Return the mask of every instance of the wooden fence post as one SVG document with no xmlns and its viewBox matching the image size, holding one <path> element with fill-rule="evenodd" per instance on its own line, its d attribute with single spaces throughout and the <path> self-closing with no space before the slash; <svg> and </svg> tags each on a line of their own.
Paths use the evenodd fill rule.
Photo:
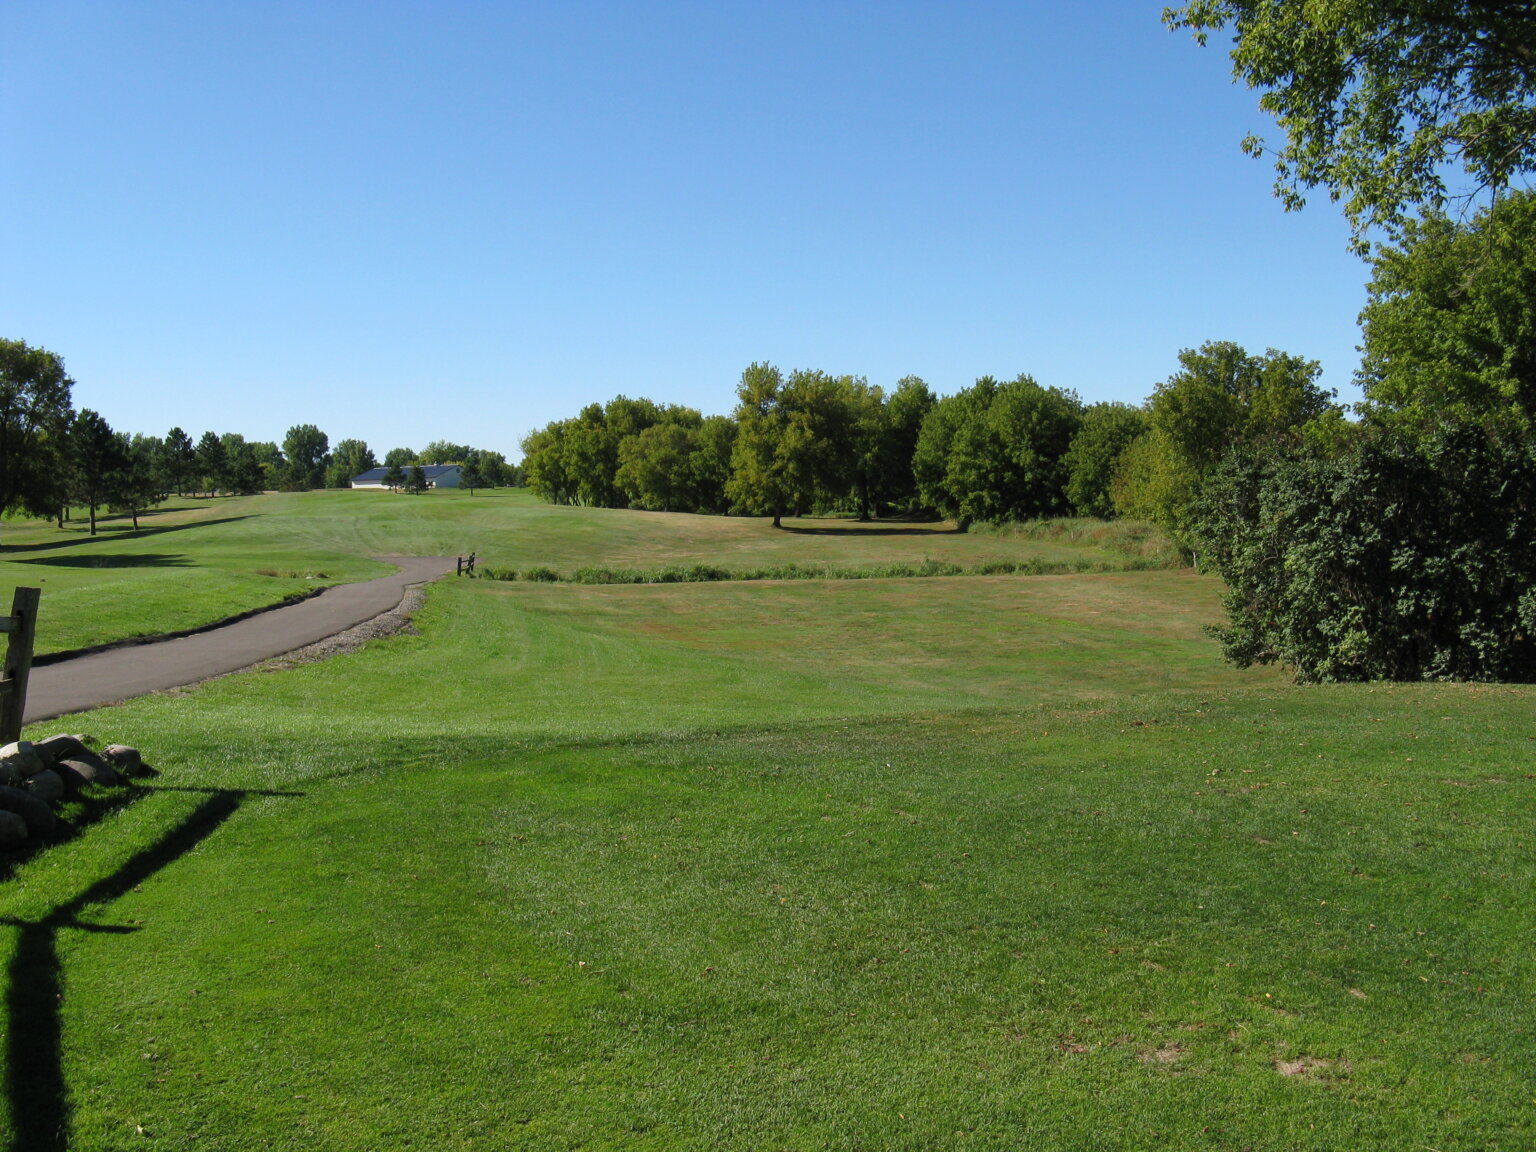
<svg viewBox="0 0 1536 1152">
<path fill-rule="evenodd" d="M 40 592 L 39 588 L 17 587 L 15 591 L 10 617 L 0 617 L 0 632 L 8 634 L 3 673 L 0 677 L 0 745 L 20 739 L 24 718 L 27 684 L 32 661 Z"/>
</svg>

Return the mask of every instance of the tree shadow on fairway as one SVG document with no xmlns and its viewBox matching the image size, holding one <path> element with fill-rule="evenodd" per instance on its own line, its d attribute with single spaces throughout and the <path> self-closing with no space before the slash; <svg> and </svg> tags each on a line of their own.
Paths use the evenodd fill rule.
<svg viewBox="0 0 1536 1152">
<path fill-rule="evenodd" d="M 957 534 L 960 530 L 952 525 L 859 527 L 851 526 L 804 527 L 793 525 L 785 525 L 783 530 L 791 534 L 835 536 L 845 537 L 932 536 L 941 535 L 948 536 Z"/>
<path fill-rule="evenodd" d="M 19 559 L 13 562 L 21 564 L 93 569 L 155 567 L 191 567 L 191 562 L 184 555 L 144 553 L 140 554 L 121 554 L 33 557 Z"/>
<path fill-rule="evenodd" d="M 20 930 L 9 968 L 6 1086 L 12 1129 L 10 1152 L 64 1152 L 68 1147 L 68 1093 L 63 1074 L 62 1027 L 63 973 L 56 942 L 61 928 L 124 936 L 140 930 L 135 926 L 98 924 L 80 920 L 80 913 L 93 906 L 112 902 L 193 849 L 224 823 L 249 795 L 299 797 L 298 792 L 228 789 L 152 788 L 156 791 L 205 792 L 207 798 L 170 830 L 115 871 L 33 921 L 0 917 L 0 923 Z"/>
<path fill-rule="evenodd" d="M 8 553 L 23 554 L 55 551 L 67 548 L 88 548 L 92 543 L 130 539 L 138 539 L 168 533 L 238 522 L 251 517 L 247 515 L 237 515 L 175 524 L 157 525 L 112 532 L 94 537 L 83 535 L 76 539 L 59 540 L 41 544 L 12 545 L 0 543 L 0 558 Z"/>
</svg>

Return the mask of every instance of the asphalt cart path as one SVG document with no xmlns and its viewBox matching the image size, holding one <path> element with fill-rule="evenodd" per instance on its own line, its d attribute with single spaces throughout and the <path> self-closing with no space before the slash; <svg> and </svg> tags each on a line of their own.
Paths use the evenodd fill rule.
<svg viewBox="0 0 1536 1152">
<path fill-rule="evenodd" d="M 188 685 L 241 669 L 333 636 L 397 608 L 409 587 L 436 579 L 455 569 L 455 557 L 383 557 L 378 558 L 397 567 L 399 571 L 370 581 L 332 586 L 312 598 L 189 636 L 111 649 L 31 669 L 23 723 L 32 723 L 166 689 Z"/>
</svg>

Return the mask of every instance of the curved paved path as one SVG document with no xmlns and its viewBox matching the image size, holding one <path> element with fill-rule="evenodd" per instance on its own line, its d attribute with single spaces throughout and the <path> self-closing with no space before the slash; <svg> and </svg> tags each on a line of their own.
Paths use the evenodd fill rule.
<svg viewBox="0 0 1536 1152">
<path fill-rule="evenodd" d="M 332 586 L 310 599 L 190 636 L 118 648 L 32 669 L 28 685 L 24 722 L 31 723 L 165 689 L 187 685 L 243 668 L 332 636 L 393 609 L 401 602 L 408 586 L 433 580 L 455 569 L 455 557 L 382 557 L 377 558 L 398 567 L 399 571 L 370 581 Z"/>
</svg>

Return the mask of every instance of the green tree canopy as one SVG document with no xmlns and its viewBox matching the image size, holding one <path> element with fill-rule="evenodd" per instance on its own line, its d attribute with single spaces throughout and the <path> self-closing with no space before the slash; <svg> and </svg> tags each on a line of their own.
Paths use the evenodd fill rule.
<svg viewBox="0 0 1536 1152">
<path fill-rule="evenodd" d="M 1074 393 L 1041 386 L 1027 375 L 1002 384 L 991 377 L 981 377 L 971 388 L 937 402 L 920 432 L 913 464 L 923 500 L 964 527 L 975 521 L 998 522 L 1057 514 L 1066 510 L 1064 459 L 1080 419 L 1081 405 Z"/>
<path fill-rule="evenodd" d="M 1147 417 L 1142 409 L 1119 403 L 1096 403 L 1084 409 L 1080 425 L 1062 462 L 1066 472 L 1065 493 L 1073 508 L 1080 515 L 1109 519 L 1116 513 L 1110 487 L 1122 455 L 1134 440 L 1147 429 Z"/>
<path fill-rule="evenodd" d="M 1464 224 L 1437 213 L 1406 225 L 1401 245 L 1377 250 L 1367 304 L 1361 315 L 1364 357 L 1358 377 L 1365 393 L 1368 418 L 1421 429 L 1466 422 L 1501 425 L 1519 433 L 1536 429 L 1536 192 L 1513 193 Z"/>
<path fill-rule="evenodd" d="M 848 493 L 856 454 L 856 419 L 850 398 L 866 386 L 850 377 L 834 377 L 817 370 L 794 370 L 787 379 L 772 365 L 755 363 L 745 370 L 738 388 L 738 402 L 734 414 L 738 427 L 727 494 L 739 507 L 772 516 L 774 527 L 781 527 L 784 512 L 811 508 L 819 495 L 837 499 Z"/>
<path fill-rule="evenodd" d="M 221 437 L 226 456 L 225 483 L 229 490 L 238 494 L 247 495 L 262 491 L 267 485 L 267 477 L 262 464 L 261 449 L 268 448 L 277 453 L 276 446 L 271 444 L 262 445 L 249 442 L 240 433 L 225 433 Z"/>
<path fill-rule="evenodd" d="M 326 468 L 329 462 L 328 437 L 314 424 L 304 424 L 289 428 L 283 444 L 283 452 L 287 460 L 288 486 L 297 490 L 317 489 L 324 486 Z"/>
<path fill-rule="evenodd" d="M 646 428 L 621 442 L 616 480 L 632 507 L 662 511 L 691 510 L 694 505 L 689 464 L 696 445 L 697 431 L 676 423 L 659 423 Z"/>
<path fill-rule="evenodd" d="M 184 430 L 178 426 L 170 429 L 163 443 L 160 466 L 167 486 L 182 496 L 194 483 L 198 468 L 196 445 Z"/>
<path fill-rule="evenodd" d="M 1138 468 L 1156 490 L 1127 493 L 1122 482 L 1116 504 L 1181 533 L 1188 527 L 1188 514 L 1202 479 L 1235 447 L 1286 447 L 1300 444 L 1306 424 L 1336 410 L 1330 393 L 1318 387 L 1319 363 L 1271 349 L 1258 357 L 1232 342 L 1208 342 L 1196 350 L 1185 349 L 1178 354 L 1181 370 L 1157 386 L 1148 402 L 1149 439 L 1126 458 L 1126 466 Z"/>
<path fill-rule="evenodd" d="M 139 526 L 139 513 L 163 501 L 168 494 L 158 465 L 159 438 L 149 438 L 136 434 L 130 438 L 125 434 L 117 433 L 122 463 L 108 487 L 108 505 L 110 510 L 131 515 L 135 531 Z"/>
<path fill-rule="evenodd" d="M 1439 210 L 1448 199 L 1447 173 L 1459 168 L 1473 186 L 1465 195 L 1506 188 L 1513 179 L 1536 168 L 1536 12 L 1528 0 L 1197 0 L 1163 12 L 1169 27 L 1191 29 L 1202 45 L 1211 31 L 1231 29 L 1234 77 L 1261 91 L 1260 106 L 1276 117 L 1286 142 L 1273 151 L 1255 136 L 1242 143 L 1249 155 L 1273 154 L 1277 173 L 1276 192 L 1289 209 L 1302 206 L 1307 189 L 1324 187 L 1352 222 L 1357 250 L 1365 251 L 1367 230 L 1380 226 L 1393 233 L 1420 205 Z"/>
<path fill-rule="evenodd" d="M 48 515 L 58 511 L 59 475 L 66 464 L 61 451 L 72 419 L 71 390 L 73 382 L 65 372 L 62 359 L 52 353 L 16 340 L 0 340 L 0 513 L 22 508 L 35 514 Z"/>
<path fill-rule="evenodd" d="M 211 496 L 218 489 L 227 487 L 226 478 L 228 461 L 226 447 L 220 436 L 214 432 L 208 431 L 203 434 L 196 447 L 196 459 L 198 469 L 203 479 L 203 486 Z"/>
<path fill-rule="evenodd" d="M 404 468 L 417 460 L 417 455 L 414 450 L 404 447 L 397 447 L 387 451 L 382 462 L 385 468 L 397 466 Z"/>
<path fill-rule="evenodd" d="M 420 454 L 419 462 L 426 465 L 444 465 L 464 462 L 472 450 L 468 445 L 455 444 L 444 440 L 436 440 L 427 444 Z"/>
<path fill-rule="evenodd" d="M 330 488 L 345 488 L 350 486 L 352 478 L 377 467 L 378 463 L 372 451 L 364 440 L 344 439 L 336 445 L 326 472 L 326 486 Z"/>
<path fill-rule="evenodd" d="M 82 409 L 72 423 L 68 436 L 73 496 L 88 507 L 91 536 L 97 535 L 97 512 L 122 485 L 122 473 L 129 463 L 125 445 L 103 417 L 91 409 Z"/>
<path fill-rule="evenodd" d="M 472 456 L 463 463 L 460 474 L 460 486 L 469 490 L 472 496 L 476 487 L 485 487 L 485 479 L 481 472 L 479 461 Z"/>
</svg>

